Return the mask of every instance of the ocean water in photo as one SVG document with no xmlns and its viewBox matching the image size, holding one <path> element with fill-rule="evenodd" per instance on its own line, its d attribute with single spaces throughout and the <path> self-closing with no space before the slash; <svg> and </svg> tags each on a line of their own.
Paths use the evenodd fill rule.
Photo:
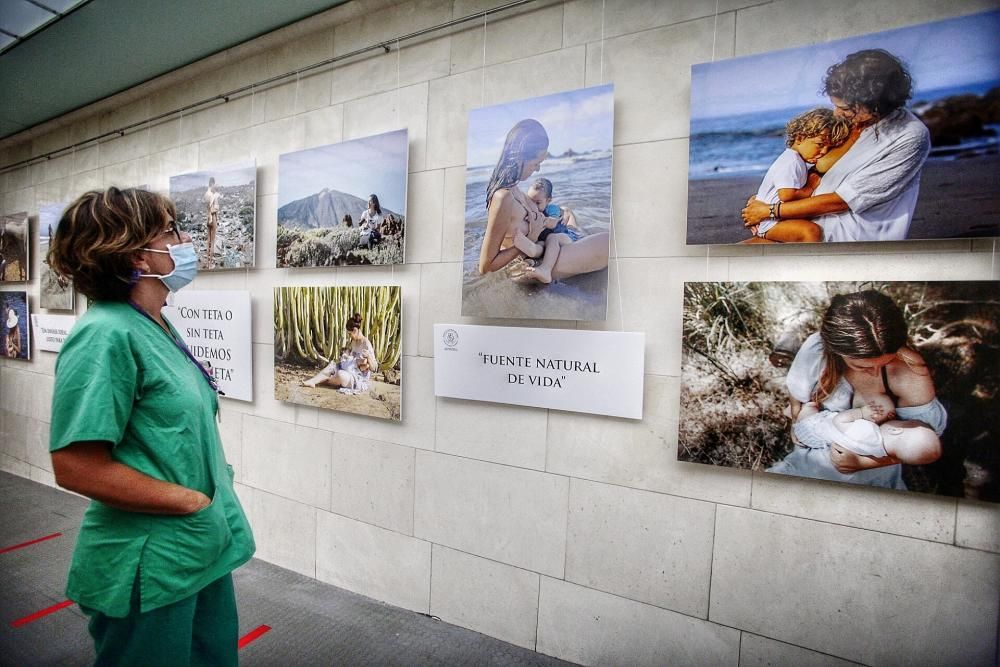
<svg viewBox="0 0 1000 667">
<path fill-rule="evenodd" d="M 694 180 L 763 174 L 784 149 L 784 127 L 790 119 L 812 107 L 807 106 L 764 111 L 723 117 L 692 118 L 689 160 L 689 178 Z M 1000 80 L 978 84 L 915 92 L 908 108 L 919 116 L 934 103 L 961 95 L 981 95 L 1000 85 Z M 952 159 L 958 152 L 966 156 L 971 152 L 984 154 L 998 151 L 1000 125 L 986 125 L 987 132 L 992 131 L 992 135 L 964 138 L 959 145 L 932 147 L 931 159 Z"/>
<path fill-rule="evenodd" d="M 571 157 L 550 158 L 543 163 L 539 172 L 520 184 L 521 189 L 526 192 L 534 180 L 541 177 L 548 178 L 553 184 L 553 203 L 571 209 L 576 216 L 578 225 L 588 233 L 610 231 L 610 217 L 612 164 L 611 150 L 592 152 Z M 471 167 L 467 171 L 465 210 L 464 277 L 466 282 L 478 278 L 478 259 L 487 221 L 486 200 L 486 190 L 494 165 Z"/>
</svg>

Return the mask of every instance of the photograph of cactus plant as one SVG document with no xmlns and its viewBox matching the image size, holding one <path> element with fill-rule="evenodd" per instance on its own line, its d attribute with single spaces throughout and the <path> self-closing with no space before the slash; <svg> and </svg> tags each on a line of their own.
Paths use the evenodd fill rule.
<svg viewBox="0 0 1000 667">
<path fill-rule="evenodd" d="M 351 286 L 347 287 L 277 287 L 274 291 L 275 358 L 274 363 L 275 399 L 299 404 L 401 422 L 401 288 L 397 286 Z"/>
</svg>

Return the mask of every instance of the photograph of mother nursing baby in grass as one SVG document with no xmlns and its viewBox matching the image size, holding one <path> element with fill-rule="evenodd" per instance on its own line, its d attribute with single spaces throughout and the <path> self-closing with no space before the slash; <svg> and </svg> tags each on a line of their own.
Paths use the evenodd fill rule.
<svg viewBox="0 0 1000 667">
<path fill-rule="evenodd" d="M 1000 10 L 819 44 L 692 66 L 687 244 L 887 241 L 1000 236 L 1000 39 Z"/>
<path fill-rule="evenodd" d="M 462 315 L 466 316 L 537 319 L 604 320 L 606 316 L 610 228 L 613 127 L 613 86 L 604 85 L 473 110 L 469 116 L 466 180 L 464 258 Z"/>
<path fill-rule="evenodd" d="M 1000 502 L 1000 304 L 996 281 L 969 282 L 685 283 L 678 460 L 854 484 Z"/>
</svg>

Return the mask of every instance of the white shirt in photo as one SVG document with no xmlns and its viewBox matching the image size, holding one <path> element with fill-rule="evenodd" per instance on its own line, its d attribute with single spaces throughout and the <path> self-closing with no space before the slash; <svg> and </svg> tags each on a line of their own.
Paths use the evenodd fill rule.
<svg viewBox="0 0 1000 667">
<path fill-rule="evenodd" d="M 813 220 L 823 228 L 825 241 L 873 241 L 906 239 L 919 194 L 920 172 L 930 150 L 930 139 L 928 129 L 916 116 L 904 109 L 899 109 L 874 125 L 864 129 L 855 143 L 824 176 L 813 196 L 835 192 L 848 204 L 849 210 L 817 217 Z"/>
<path fill-rule="evenodd" d="M 770 166 L 763 179 L 755 198 L 767 204 L 773 204 L 778 202 L 778 190 L 787 188 L 798 189 L 804 186 L 807 179 L 809 166 L 796 151 L 788 147 Z"/>
</svg>

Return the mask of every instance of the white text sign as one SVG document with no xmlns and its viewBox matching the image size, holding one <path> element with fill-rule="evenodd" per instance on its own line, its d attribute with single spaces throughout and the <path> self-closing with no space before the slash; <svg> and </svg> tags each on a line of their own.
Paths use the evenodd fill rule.
<svg viewBox="0 0 1000 667">
<path fill-rule="evenodd" d="M 76 316 L 70 315 L 58 315 L 32 314 L 31 317 L 37 348 L 42 351 L 59 352 L 62 344 L 77 320 Z"/>
<path fill-rule="evenodd" d="M 215 378 L 224 397 L 247 401 L 252 401 L 252 360 L 250 295 L 248 291 L 214 291 L 188 290 L 175 293 L 172 305 L 164 308 L 163 313 L 185 341 L 194 357 L 200 361 Z"/>
<path fill-rule="evenodd" d="M 441 396 L 641 419 L 642 415 L 645 334 L 634 333 L 438 324 L 434 326 L 435 344 L 435 396 Z"/>
</svg>

